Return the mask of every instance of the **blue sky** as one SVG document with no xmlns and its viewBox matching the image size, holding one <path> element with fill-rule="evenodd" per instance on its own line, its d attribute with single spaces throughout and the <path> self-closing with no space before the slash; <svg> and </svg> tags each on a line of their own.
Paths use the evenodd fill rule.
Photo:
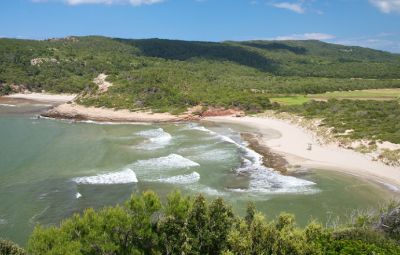
<svg viewBox="0 0 400 255">
<path fill-rule="evenodd" d="M 74 35 L 99 35 L 128 38 L 159 38 L 210 41 L 270 39 L 317 39 L 329 42 L 351 45 L 358 45 L 400 53 L 400 0 L 0 0 L 0 37 L 8 37 L 41 39 Z"/>
</svg>

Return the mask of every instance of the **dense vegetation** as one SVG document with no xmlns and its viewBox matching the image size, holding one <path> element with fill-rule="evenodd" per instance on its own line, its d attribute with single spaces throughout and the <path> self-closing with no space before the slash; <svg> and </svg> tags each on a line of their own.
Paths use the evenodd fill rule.
<svg viewBox="0 0 400 255">
<path fill-rule="evenodd" d="M 191 106 L 201 104 L 209 106 L 235 107 L 250 111 L 257 111 L 271 107 L 268 98 L 276 94 L 293 94 L 322 93 L 330 91 L 378 88 L 400 88 L 400 56 L 384 52 L 357 47 L 340 46 L 316 41 L 261 41 L 213 43 L 209 42 L 191 42 L 153 39 L 143 40 L 131 40 L 100 37 L 70 37 L 68 38 L 39 41 L 8 39 L 0 39 L 0 94 L 10 93 L 15 85 L 22 85 L 31 91 L 68 92 L 80 93 L 84 95 L 79 102 L 84 104 L 120 108 L 135 109 L 150 108 L 160 111 L 181 111 Z M 106 73 L 114 85 L 107 93 L 99 94 L 92 81 L 99 73 Z"/>
<path fill-rule="evenodd" d="M 267 221 L 264 215 L 258 213 L 253 205 L 249 203 L 246 216 L 242 218 L 234 214 L 230 206 L 220 198 L 208 202 L 202 195 L 192 198 L 183 196 L 178 192 L 171 193 L 168 197 L 166 203 L 162 203 L 155 193 L 148 191 L 139 196 L 135 195 L 123 206 L 105 208 L 98 211 L 89 208 L 81 215 L 75 215 L 71 218 L 66 220 L 58 227 L 36 227 L 29 241 L 27 249 L 30 255 L 65 254 L 73 255 L 106 254 L 110 255 L 139 254 L 272 254 L 280 255 L 317 254 L 400 254 L 399 237 L 399 209 L 389 209 L 390 213 L 381 212 L 380 217 L 376 217 L 371 214 L 366 214 L 355 217 L 353 223 L 339 227 L 325 227 L 314 221 L 310 222 L 305 228 L 298 228 L 292 215 L 283 213 L 273 221 Z"/>
<path fill-rule="evenodd" d="M 330 127 L 334 127 L 334 132 L 338 134 L 343 133 L 347 130 L 354 130 L 354 132 L 349 133 L 348 136 L 355 139 L 381 140 L 400 144 L 400 108 L 399 101 L 394 100 L 390 101 L 362 100 L 339 100 L 331 99 L 325 102 L 311 101 L 300 106 L 290 106 L 282 108 L 281 110 L 291 112 L 308 117 L 315 118 L 320 118 L 324 120 L 324 124 Z"/>
</svg>

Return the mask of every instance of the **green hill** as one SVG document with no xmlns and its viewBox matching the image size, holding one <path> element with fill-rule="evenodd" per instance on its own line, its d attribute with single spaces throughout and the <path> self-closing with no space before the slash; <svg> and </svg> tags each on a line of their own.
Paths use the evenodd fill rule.
<svg viewBox="0 0 400 255">
<path fill-rule="evenodd" d="M 237 107 L 247 110 L 256 111 L 270 106 L 268 97 L 277 94 L 305 94 L 322 93 L 327 91 L 400 87 L 400 55 L 370 49 L 337 45 L 314 41 L 257 41 L 235 42 L 196 42 L 154 39 L 135 40 L 89 36 L 87 37 L 71 37 L 41 41 L 9 39 L 0 39 L 0 93 L 10 93 L 10 85 L 21 85 L 32 91 L 66 92 L 83 93 L 80 103 L 101 106 L 134 109 L 149 107 L 159 111 L 180 111 L 190 106 L 199 104 L 229 107 Z M 109 75 L 108 80 L 114 84 L 107 93 L 99 94 L 92 80 L 101 72 Z"/>
</svg>

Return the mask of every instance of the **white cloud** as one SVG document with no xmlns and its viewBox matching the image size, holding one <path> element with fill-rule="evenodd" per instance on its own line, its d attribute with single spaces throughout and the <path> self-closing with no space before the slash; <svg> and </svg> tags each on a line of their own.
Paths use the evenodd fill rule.
<svg viewBox="0 0 400 255">
<path fill-rule="evenodd" d="M 306 33 L 302 34 L 295 34 L 284 36 L 279 36 L 272 39 L 279 40 L 325 40 L 334 39 L 335 37 L 334 35 L 322 33 Z"/>
<path fill-rule="evenodd" d="M 305 12 L 305 10 L 302 5 L 302 3 L 293 3 L 285 2 L 282 2 L 278 3 L 274 3 L 271 5 L 277 8 L 285 9 L 290 10 L 294 12 L 299 13 L 301 14 Z"/>
<path fill-rule="evenodd" d="M 108 5 L 117 4 L 130 4 L 134 6 L 147 5 L 149 5 L 159 3 L 165 1 L 163 0 L 31 0 L 34 2 L 63 2 L 70 5 L 91 4 L 104 4 Z"/>
<path fill-rule="evenodd" d="M 345 45 L 354 46 L 358 46 L 375 49 L 387 51 L 395 53 L 400 53 L 400 39 L 396 34 L 386 33 L 382 33 L 374 36 L 369 36 L 354 38 L 342 38 L 332 41 L 335 43 Z"/>
<path fill-rule="evenodd" d="M 371 3 L 384 13 L 399 12 L 400 12 L 400 0 L 370 0 Z"/>
</svg>

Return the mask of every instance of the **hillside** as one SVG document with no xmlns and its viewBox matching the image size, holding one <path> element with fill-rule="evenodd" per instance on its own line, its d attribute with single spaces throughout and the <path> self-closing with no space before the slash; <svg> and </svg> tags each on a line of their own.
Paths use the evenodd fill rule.
<svg viewBox="0 0 400 255">
<path fill-rule="evenodd" d="M 273 94 L 305 94 L 322 93 L 327 91 L 400 87 L 400 55 L 357 47 L 352 47 L 330 44 L 317 41 L 258 41 L 236 42 L 195 42 L 155 39 L 133 40 L 90 36 L 88 37 L 72 37 L 42 41 L 7 39 L 0 39 L 0 93 L 9 93 L 18 86 L 33 91 L 66 92 L 83 93 L 80 103 L 115 108 L 140 109 L 148 107 L 158 111 L 168 111 L 177 112 L 198 104 L 241 108 L 245 110 L 257 111 L 271 106 L 267 99 Z M 92 80 L 101 73 L 109 74 L 107 79 L 114 84 L 106 93 L 100 93 Z"/>
</svg>

